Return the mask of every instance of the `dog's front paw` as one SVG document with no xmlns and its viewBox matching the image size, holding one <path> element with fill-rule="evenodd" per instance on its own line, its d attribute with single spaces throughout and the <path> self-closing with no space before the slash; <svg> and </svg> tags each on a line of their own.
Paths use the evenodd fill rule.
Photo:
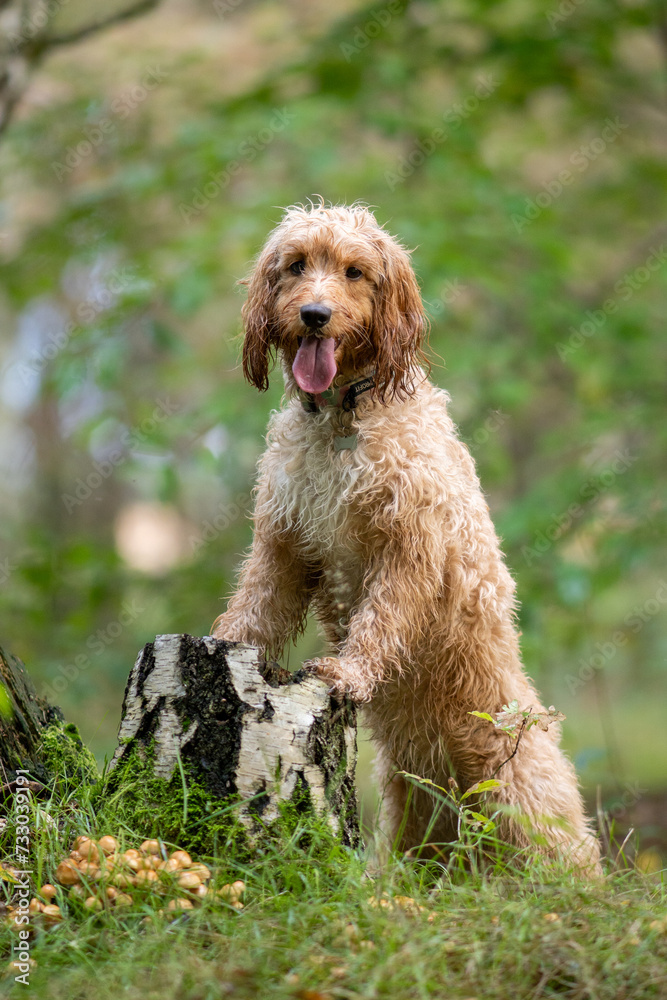
<svg viewBox="0 0 667 1000">
<path fill-rule="evenodd" d="M 330 685 L 329 693 L 338 697 L 346 696 L 356 703 L 362 703 L 370 701 L 373 695 L 374 687 L 367 675 L 351 662 L 337 657 L 323 657 L 308 661 L 303 664 L 304 669 L 326 682 Z"/>
</svg>

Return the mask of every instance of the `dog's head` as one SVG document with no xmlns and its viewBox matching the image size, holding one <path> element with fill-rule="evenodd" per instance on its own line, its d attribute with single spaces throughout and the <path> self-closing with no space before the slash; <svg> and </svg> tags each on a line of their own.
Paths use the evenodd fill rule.
<svg viewBox="0 0 667 1000">
<path fill-rule="evenodd" d="M 302 390 L 316 394 L 327 390 L 339 374 L 345 380 L 372 366 L 376 371 L 376 394 L 381 401 L 409 393 L 425 327 L 425 319 L 420 294 L 406 249 L 379 226 L 371 212 L 362 207 L 326 207 L 322 204 L 288 209 L 279 225 L 270 235 L 247 282 L 250 290 L 243 311 L 245 330 L 243 365 L 245 376 L 260 390 L 268 389 L 268 373 L 276 353 L 281 352 L 287 371 Z"/>
</svg>

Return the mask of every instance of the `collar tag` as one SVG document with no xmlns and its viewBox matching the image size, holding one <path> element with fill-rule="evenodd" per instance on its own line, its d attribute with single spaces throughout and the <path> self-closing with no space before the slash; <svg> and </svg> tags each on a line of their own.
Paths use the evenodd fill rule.
<svg viewBox="0 0 667 1000">
<path fill-rule="evenodd" d="M 334 448 L 336 452 L 347 450 L 356 450 L 358 442 L 358 437 L 356 433 L 348 436 L 340 436 L 334 437 Z"/>
</svg>

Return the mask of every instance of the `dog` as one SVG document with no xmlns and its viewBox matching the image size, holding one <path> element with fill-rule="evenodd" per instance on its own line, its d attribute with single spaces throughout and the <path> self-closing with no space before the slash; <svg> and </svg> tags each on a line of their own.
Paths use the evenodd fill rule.
<svg viewBox="0 0 667 1000">
<path fill-rule="evenodd" d="M 442 809 L 435 822 L 433 793 L 406 777 L 404 771 L 450 789 L 452 777 L 462 792 L 495 775 L 501 784 L 486 795 L 497 812 L 498 836 L 519 848 L 531 847 L 589 873 L 599 873 L 599 845 L 587 821 L 573 766 L 560 749 L 558 724 L 526 729 L 513 756 L 507 734 L 470 712 L 498 713 L 513 701 L 537 713 L 544 710 L 520 660 L 514 582 L 505 564 L 472 459 L 448 413 L 448 394 L 429 382 L 422 347 L 427 322 L 408 251 L 379 224 L 368 208 L 313 204 L 289 208 L 261 251 L 249 279 L 244 316 L 243 372 L 258 390 L 267 390 L 270 366 L 280 358 L 286 389 L 286 406 L 272 416 L 257 482 L 252 549 L 241 570 L 238 588 L 211 630 L 216 637 L 261 646 L 271 658 L 303 630 L 309 609 L 313 609 L 332 651 L 304 665 L 330 684 L 331 693 L 361 704 L 377 751 L 377 766 L 384 793 L 381 823 L 398 848 L 407 852 L 424 841 L 444 845 L 457 835 L 455 812 Z"/>
</svg>

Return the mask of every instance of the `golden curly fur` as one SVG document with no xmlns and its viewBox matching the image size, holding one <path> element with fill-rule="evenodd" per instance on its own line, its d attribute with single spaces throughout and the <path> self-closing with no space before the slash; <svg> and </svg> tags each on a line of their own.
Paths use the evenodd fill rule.
<svg viewBox="0 0 667 1000">
<path fill-rule="evenodd" d="M 430 384 L 419 361 L 425 321 L 420 294 L 407 252 L 361 207 L 327 207 L 322 204 L 288 209 L 262 250 L 249 281 L 243 359 L 245 376 L 260 389 L 266 389 L 272 356 L 281 358 L 287 393 L 286 406 L 272 416 L 257 485 L 253 545 L 241 573 L 238 589 L 212 629 L 216 637 L 263 646 L 273 657 L 303 628 L 309 607 L 316 613 L 333 653 L 308 664 L 337 693 L 362 704 L 377 750 L 384 793 L 383 824 L 404 850 L 421 844 L 434 811 L 431 795 L 417 789 L 408 804 L 408 783 L 397 771 L 416 773 L 444 787 L 453 774 L 462 790 L 492 775 L 509 754 L 507 737 L 469 712 L 497 713 L 512 700 L 541 712 L 540 699 L 522 668 L 515 619 L 514 582 L 508 572 L 471 457 L 447 412 L 448 394 Z M 585 817 L 574 769 L 559 747 L 558 726 L 530 729 L 498 776 L 508 783 L 491 794 L 499 806 L 499 834 L 520 847 L 536 843 L 549 855 L 564 855 L 581 869 L 598 872 L 599 847 Z M 376 388 L 360 397 L 354 410 L 325 404 L 321 386 L 344 387 L 370 373 Z M 442 813 L 428 837 L 446 843 L 456 834 L 452 815 Z M 335 441 L 356 433 L 356 446 L 336 450 Z M 316 402 L 307 412 L 303 398 Z"/>
</svg>

